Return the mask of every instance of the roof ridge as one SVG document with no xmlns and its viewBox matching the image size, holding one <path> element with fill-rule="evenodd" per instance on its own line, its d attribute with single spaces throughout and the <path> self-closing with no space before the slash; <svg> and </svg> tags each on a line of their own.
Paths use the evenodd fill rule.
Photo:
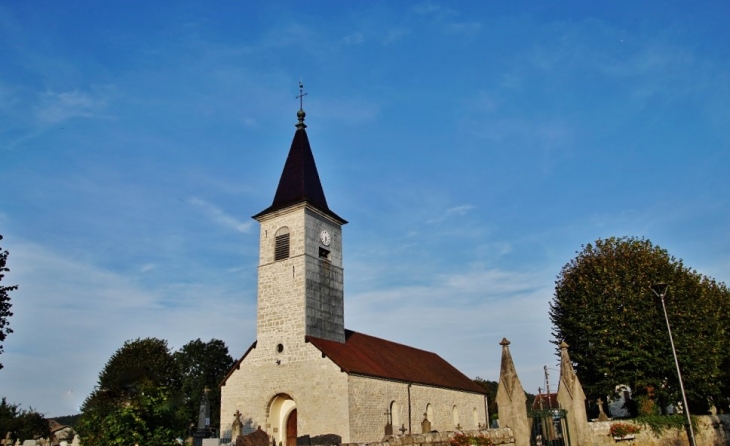
<svg viewBox="0 0 730 446">
<path fill-rule="evenodd" d="M 353 330 L 345 329 L 345 337 L 348 338 L 347 332 L 350 332 L 354 334 L 357 334 L 371 338 L 376 339 L 393 344 L 394 344 L 414 350 L 439 356 L 438 353 L 428 350 L 423 349 L 402 343 L 394 341 L 380 337 L 367 334 L 361 332 L 357 332 Z"/>
</svg>

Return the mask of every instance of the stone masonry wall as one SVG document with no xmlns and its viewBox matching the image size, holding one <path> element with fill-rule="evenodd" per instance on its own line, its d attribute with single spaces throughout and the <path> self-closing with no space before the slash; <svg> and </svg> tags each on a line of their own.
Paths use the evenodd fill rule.
<svg viewBox="0 0 730 446">
<path fill-rule="evenodd" d="M 305 331 L 305 266 L 304 243 L 304 215 L 302 210 L 273 216 L 261 222 L 260 235 L 260 257 L 258 271 L 257 315 L 257 341 L 261 343 L 278 342 L 281 338 L 293 342 L 302 342 Z M 289 228 L 290 238 L 289 259 L 274 261 L 275 233 L 283 227 Z M 270 340 L 271 336 L 278 340 Z"/>
<path fill-rule="evenodd" d="M 242 362 L 239 369 L 234 371 L 221 389 L 221 434 L 223 438 L 230 434 L 236 410 L 244 414 L 241 418 L 244 425 L 253 428 L 259 426 L 270 435 L 282 433 L 275 432 L 268 411 L 271 402 L 278 394 L 286 394 L 292 398 L 297 407 L 298 435 L 318 435 L 334 433 L 341 436 L 343 442 L 351 441 L 348 429 L 349 411 L 347 393 L 347 374 L 343 373 L 331 360 L 322 357 L 321 352 L 313 346 L 303 342 L 296 344 L 286 344 L 283 353 L 278 353 L 274 345 L 257 345 Z"/>
<path fill-rule="evenodd" d="M 341 228 L 330 219 L 310 209 L 306 209 L 305 213 L 306 249 L 307 253 L 306 260 L 307 273 L 305 289 L 306 295 L 306 319 L 307 335 L 340 342 L 344 342 L 344 281 L 342 263 L 342 245 Z M 320 234 L 322 230 L 327 230 L 331 237 L 330 246 L 323 246 L 320 241 Z M 319 251 L 321 247 L 329 251 L 329 255 L 326 259 L 321 257 Z"/>
<path fill-rule="evenodd" d="M 342 260 L 342 242 L 341 227 L 329 217 L 301 204 L 260 218 L 260 252 L 258 272 L 257 319 L 257 340 L 262 341 L 270 335 L 278 336 L 289 335 L 298 338 L 308 335 L 344 342 L 344 294 Z M 290 240 L 289 259 L 274 261 L 275 235 L 283 227 L 289 228 Z M 331 236 L 330 246 L 325 247 L 320 243 L 319 236 L 322 230 L 327 230 Z M 330 253 L 326 260 L 321 258 L 319 252 L 320 247 L 328 249 Z"/>
<path fill-rule="evenodd" d="M 411 389 L 412 417 L 413 428 L 414 432 L 420 432 L 420 424 L 423 419 L 423 415 L 428 404 L 432 404 L 434 420 L 429 420 L 432 424 L 432 430 L 445 431 L 451 431 L 457 429 L 456 424 L 461 426 L 460 430 L 477 430 L 480 424 L 484 426 L 488 425 L 488 418 L 486 412 L 485 396 L 481 394 L 463 392 L 414 384 Z M 455 424 L 453 418 L 453 410 L 455 406 L 458 413 L 458 423 Z"/>
<path fill-rule="evenodd" d="M 667 429 L 659 436 L 655 435 L 649 427 L 638 424 L 643 430 L 631 440 L 616 441 L 609 433 L 611 424 L 618 422 L 630 424 L 637 424 L 630 420 L 616 420 L 612 421 L 588 423 L 591 439 L 593 445 L 611 445 L 619 442 L 619 446 L 682 446 L 690 444 L 685 430 Z M 711 416 L 697 416 L 698 425 L 694 435 L 698 446 L 725 446 L 730 445 L 730 414 Z"/>
<path fill-rule="evenodd" d="M 408 383 L 384 380 L 352 375 L 349 379 L 349 392 L 350 430 L 351 442 L 366 442 L 375 441 L 384 436 L 384 430 L 387 420 L 386 411 L 390 410 L 391 402 L 397 402 L 398 413 L 393 414 L 393 432 L 397 434 L 402 424 L 409 429 Z M 462 429 L 476 429 L 479 422 L 486 425 L 485 400 L 483 395 L 414 384 L 410 386 L 410 424 L 412 433 L 421 433 L 421 423 L 428 404 L 432 405 L 434 420 L 430 420 L 432 430 L 451 431 L 456 427 L 453 421 L 453 409 L 456 407 Z M 474 417 L 475 411 L 477 416 L 476 423 Z"/>
<path fill-rule="evenodd" d="M 437 432 L 425 434 L 416 434 L 396 435 L 385 438 L 381 442 L 358 443 L 344 444 L 340 446 L 450 446 L 450 440 L 459 432 L 449 431 L 451 432 Z M 470 431 L 463 431 L 463 433 L 478 436 L 483 436 L 490 439 L 494 445 L 514 444 L 514 437 L 510 428 L 501 428 L 499 429 L 476 430 Z"/>
</svg>

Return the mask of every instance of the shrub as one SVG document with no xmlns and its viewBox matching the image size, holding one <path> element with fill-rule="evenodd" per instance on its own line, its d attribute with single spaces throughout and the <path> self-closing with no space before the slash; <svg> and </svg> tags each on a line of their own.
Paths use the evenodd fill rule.
<svg viewBox="0 0 730 446">
<path fill-rule="evenodd" d="M 450 446 L 492 446 L 492 442 L 491 439 L 482 435 L 473 435 L 461 433 L 457 433 L 450 441 Z"/>
<path fill-rule="evenodd" d="M 633 424 L 625 423 L 617 422 L 619 423 L 613 423 L 610 428 L 610 435 L 614 437 L 624 437 L 628 435 L 632 435 L 637 434 L 641 431 L 641 427 Z"/>
</svg>

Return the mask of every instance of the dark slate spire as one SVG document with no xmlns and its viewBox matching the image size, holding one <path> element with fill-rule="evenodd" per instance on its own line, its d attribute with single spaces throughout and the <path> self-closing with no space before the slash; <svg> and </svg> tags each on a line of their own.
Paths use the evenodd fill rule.
<svg viewBox="0 0 730 446">
<path fill-rule="evenodd" d="M 342 224 L 347 222 L 329 209 L 320 180 L 305 128 L 304 120 L 305 114 L 301 108 L 297 114 L 299 121 L 296 125 L 297 129 L 294 136 L 272 205 L 268 208 L 253 217 L 254 218 L 300 203 L 306 202 L 323 212 L 329 215 Z"/>
</svg>

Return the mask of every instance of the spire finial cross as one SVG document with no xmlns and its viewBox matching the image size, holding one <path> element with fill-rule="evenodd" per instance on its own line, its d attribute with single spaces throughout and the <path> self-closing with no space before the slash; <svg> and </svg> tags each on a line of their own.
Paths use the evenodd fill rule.
<svg viewBox="0 0 730 446">
<path fill-rule="evenodd" d="M 295 126 L 300 130 L 306 128 L 306 124 L 304 124 L 304 121 L 306 114 L 303 109 L 303 97 L 308 94 L 303 92 L 303 84 L 300 78 L 299 85 L 300 93 L 297 97 L 300 101 L 300 108 L 298 112 L 297 111 L 298 122 Z"/>
<path fill-rule="evenodd" d="M 303 90 L 303 84 L 301 79 L 300 78 L 299 85 L 300 93 L 296 98 L 300 100 L 300 110 L 303 110 L 303 97 L 307 95 L 307 93 L 304 93 Z"/>
</svg>

